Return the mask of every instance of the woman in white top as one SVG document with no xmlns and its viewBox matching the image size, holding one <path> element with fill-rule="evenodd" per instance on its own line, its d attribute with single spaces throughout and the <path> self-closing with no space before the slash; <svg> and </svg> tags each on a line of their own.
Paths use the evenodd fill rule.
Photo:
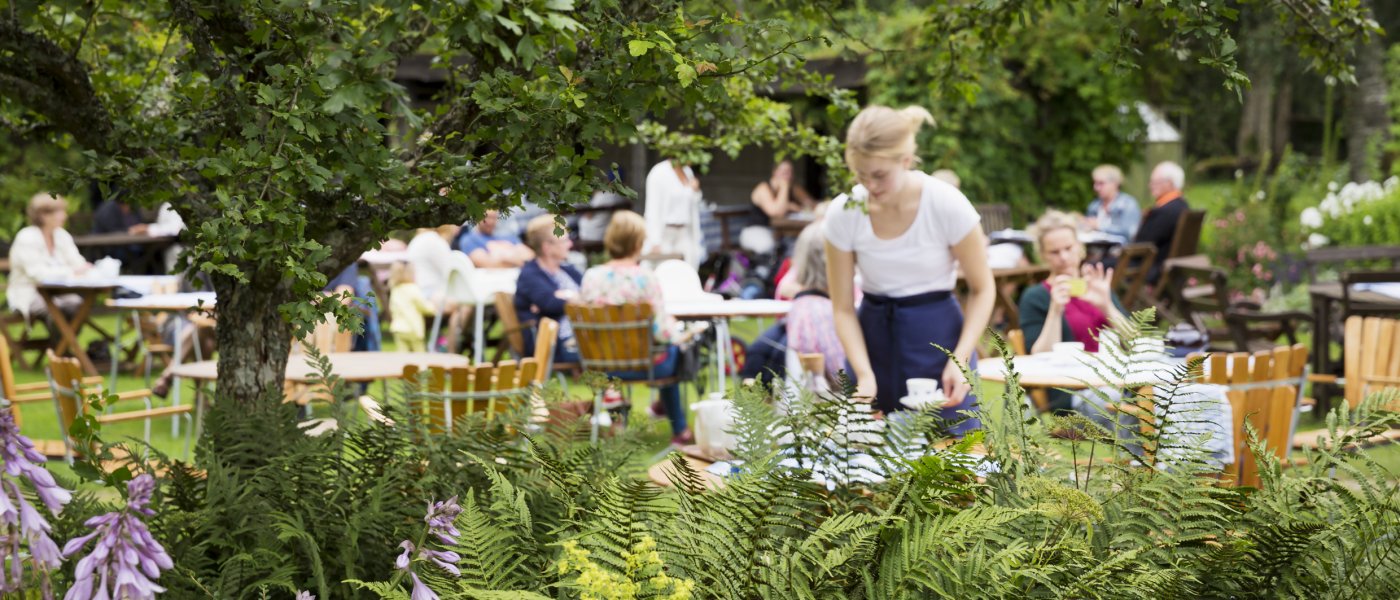
<svg viewBox="0 0 1400 600">
<path fill-rule="evenodd" d="M 647 176 L 645 206 L 646 238 L 652 251 L 664 254 L 678 254 L 693 267 L 698 268 L 704 256 L 700 223 L 700 209 L 702 198 L 699 182 L 691 168 L 670 160 L 665 160 L 653 167 Z"/>
<path fill-rule="evenodd" d="M 63 228 L 68 217 L 66 201 L 61 197 L 40 193 L 31 198 L 26 211 L 30 225 L 20 230 L 16 235 L 11 246 L 9 256 L 11 267 L 7 289 L 8 306 L 28 318 L 47 315 L 48 310 L 36 286 L 42 281 L 67 279 L 86 272 L 92 265 L 83 258 L 69 233 Z M 82 301 L 77 295 L 70 294 L 56 297 L 54 302 L 66 313 L 73 313 Z"/>
<path fill-rule="evenodd" d="M 986 261 L 986 242 L 977 212 L 965 196 L 953 186 L 911 168 L 915 159 L 915 135 L 922 124 L 933 120 L 927 111 L 916 106 L 898 110 L 882 106 L 867 106 L 847 129 L 846 160 L 860 184 L 849 194 L 836 198 L 824 221 L 828 246 L 828 274 L 836 328 L 856 383 L 856 396 L 873 400 L 877 409 L 886 413 L 904 408 L 899 401 L 907 392 L 907 378 L 938 379 L 947 397 L 941 415 L 950 422 L 964 419 L 949 429 L 957 435 L 980 425 L 978 419 L 961 414 L 977 410 L 977 401 L 961 372 L 935 344 L 949 350 L 963 363 L 975 369 L 975 348 L 992 312 L 994 301 L 993 277 Z M 966 316 L 952 294 L 961 268 L 970 290 Z M 858 267 L 864 294 L 858 314 L 855 308 L 853 282 Z"/>
<path fill-rule="evenodd" d="M 424 297 L 435 306 L 441 306 L 448 318 L 448 331 L 444 340 L 426 340 L 429 350 L 437 349 L 440 341 L 447 351 L 455 352 L 461 331 L 472 315 L 473 305 L 449 296 L 448 276 L 453 270 L 470 271 L 474 267 L 465 254 L 450 247 L 449 240 L 455 239 L 459 229 L 456 225 L 447 224 L 435 228 L 420 228 L 408 244 L 406 250 L 409 262 L 413 268 L 416 282 Z"/>
</svg>

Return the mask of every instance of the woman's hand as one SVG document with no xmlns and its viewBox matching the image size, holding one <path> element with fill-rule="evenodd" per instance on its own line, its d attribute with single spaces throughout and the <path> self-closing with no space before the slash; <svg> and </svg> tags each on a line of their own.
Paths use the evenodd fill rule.
<svg viewBox="0 0 1400 600">
<path fill-rule="evenodd" d="M 941 384 L 947 399 L 943 404 L 943 408 L 953 408 L 962 404 L 971 389 L 957 363 L 950 358 L 946 365 L 941 378 Z"/>
<path fill-rule="evenodd" d="M 1050 310 L 1062 312 L 1072 297 L 1070 291 L 1070 282 L 1072 278 L 1068 275 L 1061 274 L 1053 277 L 1051 281 L 1050 296 L 1051 303 Z"/>
<path fill-rule="evenodd" d="M 856 389 L 853 399 L 859 402 L 869 403 L 873 403 L 875 399 L 877 391 L 877 385 L 873 373 L 863 376 L 857 376 Z"/>
<path fill-rule="evenodd" d="M 1112 304 L 1111 293 L 1111 283 L 1114 270 L 1110 268 L 1106 270 L 1102 264 L 1083 265 L 1081 271 L 1087 284 L 1084 299 L 1106 312 Z"/>
</svg>

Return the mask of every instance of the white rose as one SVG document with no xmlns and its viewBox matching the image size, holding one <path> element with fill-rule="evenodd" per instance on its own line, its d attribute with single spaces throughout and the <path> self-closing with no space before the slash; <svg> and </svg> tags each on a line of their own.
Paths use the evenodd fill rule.
<svg viewBox="0 0 1400 600">
<path fill-rule="evenodd" d="M 1334 193 L 1339 189 L 1339 185 L 1334 181 L 1327 183 L 1327 188 L 1329 192 Z"/>
<path fill-rule="evenodd" d="M 1313 233 L 1308 236 L 1308 245 L 1315 248 L 1320 247 L 1327 245 L 1330 241 L 1326 236 L 1317 233 Z"/>
<path fill-rule="evenodd" d="M 1310 207 L 1303 210 L 1300 216 L 1300 222 L 1305 228 L 1314 229 L 1321 227 L 1323 222 L 1323 216 L 1320 210 L 1314 207 Z"/>
</svg>

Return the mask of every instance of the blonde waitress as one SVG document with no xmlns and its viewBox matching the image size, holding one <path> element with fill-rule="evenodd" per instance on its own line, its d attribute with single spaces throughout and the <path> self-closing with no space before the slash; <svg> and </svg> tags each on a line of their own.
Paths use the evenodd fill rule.
<svg viewBox="0 0 1400 600">
<path fill-rule="evenodd" d="M 915 137 L 922 124 L 933 122 L 925 108 L 869 106 L 858 115 L 847 131 L 845 159 L 859 182 L 852 192 L 836 198 L 826 217 L 829 280 L 837 333 L 845 350 L 859 398 L 871 398 L 876 408 L 885 413 L 903 409 L 899 401 L 907 392 L 906 379 L 931 378 L 939 381 L 948 399 L 940 411 L 956 435 L 979 426 L 977 401 L 959 370 L 935 344 L 952 350 L 957 359 L 975 368 L 975 347 L 992 313 L 994 298 L 993 277 L 986 261 L 986 242 L 977 211 L 957 188 L 912 168 L 915 161 Z M 960 266 L 970 291 L 966 315 L 953 294 Z M 864 295 L 859 311 L 854 308 L 853 281 L 858 268 Z"/>
</svg>

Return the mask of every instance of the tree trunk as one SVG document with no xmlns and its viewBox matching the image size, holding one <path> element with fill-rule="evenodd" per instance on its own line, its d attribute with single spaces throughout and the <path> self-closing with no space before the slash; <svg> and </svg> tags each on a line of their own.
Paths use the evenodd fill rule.
<svg viewBox="0 0 1400 600">
<path fill-rule="evenodd" d="M 279 402 L 291 341 L 291 328 L 278 309 L 281 304 L 292 300 L 292 295 L 283 282 L 268 286 L 241 284 L 227 277 L 215 277 L 213 282 L 217 298 L 218 325 L 216 331 L 219 353 L 217 390 L 218 402 L 247 407 L 271 398 Z M 277 394 L 269 395 L 268 389 L 275 389 Z"/>
<path fill-rule="evenodd" d="M 1273 145 L 1272 135 L 1273 117 L 1272 113 L 1275 91 L 1275 64 L 1270 60 L 1250 59 L 1251 69 L 1247 71 L 1252 85 L 1246 90 L 1236 145 L 1236 153 L 1238 160 L 1252 164 L 1259 164 L 1264 153 L 1269 151 Z"/>
<path fill-rule="evenodd" d="M 1290 69 L 1285 71 L 1278 84 L 1277 89 L 1273 123 L 1272 166 L 1277 165 L 1291 141 L 1291 125 L 1293 105 L 1293 74 Z"/>
<path fill-rule="evenodd" d="M 1348 162 L 1352 181 L 1363 181 L 1375 179 L 1383 175 L 1377 169 L 1381 150 L 1390 126 L 1390 120 L 1386 95 L 1387 85 L 1384 69 L 1384 49 L 1379 35 L 1372 35 L 1368 41 L 1357 41 L 1355 61 L 1357 84 L 1348 95 L 1348 108 L 1346 117 Z M 1372 3 L 1368 0 L 1363 3 L 1370 9 Z"/>
</svg>

